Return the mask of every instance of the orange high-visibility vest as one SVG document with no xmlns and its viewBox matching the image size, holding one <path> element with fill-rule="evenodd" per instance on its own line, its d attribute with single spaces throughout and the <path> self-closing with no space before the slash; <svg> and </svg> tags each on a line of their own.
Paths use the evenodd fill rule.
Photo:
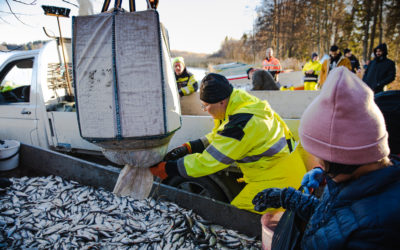
<svg viewBox="0 0 400 250">
<path fill-rule="evenodd" d="M 274 57 L 272 57 L 268 60 L 267 58 L 263 60 L 263 69 L 272 72 L 279 73 L 282 69 L 280 63 L 278 59 Z"/>
</svg>

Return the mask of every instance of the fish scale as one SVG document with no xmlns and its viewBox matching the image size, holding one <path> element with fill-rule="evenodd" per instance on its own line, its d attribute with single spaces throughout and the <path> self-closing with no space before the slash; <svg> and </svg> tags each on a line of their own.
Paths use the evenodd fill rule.
<svg viewBox="0 0 400 250">
<path fill-rule="evenodd" d="M 0 238 L 0 245 L 6 248 L 21 248 L 98 249 L 103 248 L 132 249 L 169 249 L 174 248 L 197 249 L 223 248 L 238 249 L 261 249 L 261 243 L 258 239 L 245 236 L 206 221 L 192 211 L 180 207 L 174 203 L 152 199 L 136 200 L 130 197 L 117 197 L 112 193 L 100 188 L 87 187 L 73 181 L 68 181 L 56 176 L 49 177 L 19 178 L 12 178 L 13 185 L 6 189 L 6 193 L 0 197 L 0 223 L 7 237 Z"/>
</svg>

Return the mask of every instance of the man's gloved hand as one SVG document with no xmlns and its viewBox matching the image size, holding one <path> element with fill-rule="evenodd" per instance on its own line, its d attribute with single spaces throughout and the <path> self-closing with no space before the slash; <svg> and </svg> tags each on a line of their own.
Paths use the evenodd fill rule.
<svg viewBox="0 0 400 250">
<path fill-rule="evenodd" d="M 310 190 L 318 188 L 321 183 L 324 179 L 324 174 L 323 170 L 320 167 L 316 167 L 305 174 L 302 180 L 301 184 L 304 188 L 304 192 L 308 194 L 310 194 Z"/>
<path fill-rule="evenodd" d="M 261 212 L 267 209 L 268 208 L 278 208 L 282 206 L 281 203 L 282 195 L 285 195 L 285 191 L 286 189 L 273 188 L 269 188 L 260 192 L 253 198 L 252 202 L 255 206 L 254 209 L 259 212 Z"/>
<path fill-rule="evenodd" d="M 183 145 L 176 148 L 167 153 L 165 157 L 164 156 L 164 161 L 177 160 L 180 158 L 181 158 L 188 154 L 191 154 L 191 148 L 189 144 L 188 143 L 184 143 Z"/>
<path fill-rule="evenodd" d="M 158 164 L 151 167 L 150 166 L 150 170 L 153 175 L 158 177 L 163 180 L 167 178 L 168 176 L 166 172 L 165 165 L 166 167 L 166 162 L 165 161 L 158 163 Z"/>
</svg>

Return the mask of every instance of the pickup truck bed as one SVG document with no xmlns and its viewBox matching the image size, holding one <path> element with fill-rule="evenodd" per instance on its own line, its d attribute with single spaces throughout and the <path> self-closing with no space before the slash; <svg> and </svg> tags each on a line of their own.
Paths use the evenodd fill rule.
<svg viewBox="0 0 400 250">
<path fill-rule="evenodd" d="M 47 176 L 52 175 L 59 176 L 67 180 L 73 180 L 85 185 L 92 186 L 97 188 L 101 187 L 108 191 L 112 191 L 119 175 L 120 169 L 112 166 L 106 166 L 87 161 L 53 151 L 25 144 L 21 144 L 20 151 L 20 160 L 19 167 L 11 171 L 5 172 L 0 172 L 1 176 L 11 177 L 34 176 Z M 260 215 L 255 214 L 242 210 L 240 210 L 228 204 L 211 199 L 155 182 L 152 191 L 151 196 L 155 199 L 161 199 L 173 202 L 184 208 L 190 209 L 207 220 L 215 224 L 231 229 L 236 230 L 240 233 L 250 236 L 261 236 Z"/>
</svg>

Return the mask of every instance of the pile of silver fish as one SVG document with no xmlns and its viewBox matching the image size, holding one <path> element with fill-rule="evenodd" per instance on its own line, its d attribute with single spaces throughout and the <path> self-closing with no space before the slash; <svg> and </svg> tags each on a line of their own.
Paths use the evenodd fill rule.
<svg viewBox="0 0 400 250">
<path fill-rule="evenodd" d="M 261 249 L 261 243 L 258 239 L 249 237 L 206 221 L 192 211 L 180 207 L 173 203 L 151 199 L 138 200 L 128 197 L 119 197 L 108 191 L 82 185 L 73 181 L 68 181 L 56 176 L 49 177 L 21 178 L 12 178 L 13 185 L 0 191 L 0 248 L 15 249 L 33 248 L 46 249 L 187 249 Z"/>
</svg>

